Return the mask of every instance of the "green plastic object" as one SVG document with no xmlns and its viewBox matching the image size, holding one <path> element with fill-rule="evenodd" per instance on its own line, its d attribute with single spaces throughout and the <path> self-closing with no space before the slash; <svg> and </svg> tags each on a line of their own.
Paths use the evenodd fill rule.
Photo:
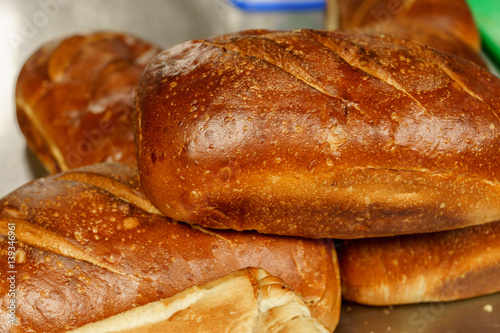
<svg viewBox="0 0 500 333">
<path fill-rule="evenodd" d="M 485 53 L 498 69 L 500 69 L 500 0 L 467 0 L 468 3 L 480 32 L 482 41 L 482 46 Z"/>
</svg>

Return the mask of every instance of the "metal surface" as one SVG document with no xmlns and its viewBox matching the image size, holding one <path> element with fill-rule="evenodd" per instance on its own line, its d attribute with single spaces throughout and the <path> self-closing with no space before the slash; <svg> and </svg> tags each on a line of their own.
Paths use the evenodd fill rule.
<svg viewBox="0 0 500 333">
<path fill-rule="evenodd" d="M 25 59 L 42 44 L 52 39 L 78 32 L 101 30 L 112 30 L 125 31 L 159 44 L 165 48 L 182 41 L 250 28 L 290 29 L 297 28 L 324 28 L 324 13 L 320 11 L 287 13 L 244 13 L 231 6 L 224 0 L 150 0 L 146 1 L 132 0 L 0 0 L 0 197 L 15 189 L 30 180 L 43 174 L 35 159 L 27 152 L 24 139 L 19 131 L 15 117 L 14 90 L 16 77 Z M 345 303 L 342 310 L 341 321 L 336 333 L 357 332 L 457 333 L 466 332 L 500 332 L 500 294 L 487 296 L 458 302 L 389 307 L 369 307 Z"/>
</svg>

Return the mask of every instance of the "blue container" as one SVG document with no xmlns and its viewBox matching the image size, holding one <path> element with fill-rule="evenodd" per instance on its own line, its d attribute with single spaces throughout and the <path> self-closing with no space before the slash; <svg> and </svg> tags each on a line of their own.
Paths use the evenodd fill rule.
<svg viewBox="0 0 500 333">
<path fill-rule="evenodd" d="M 229 0 L 231 4 L 240 9 L 246 11 L 297 11 L 318 10 L 322 10 L 326 8 L 326 0 Z"/>
</svg>

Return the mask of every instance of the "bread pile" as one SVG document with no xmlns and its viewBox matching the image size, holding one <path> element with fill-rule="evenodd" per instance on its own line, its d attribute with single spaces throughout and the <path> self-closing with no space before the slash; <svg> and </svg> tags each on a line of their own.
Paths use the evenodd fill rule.
<svg viewBox="0 0 500 333">
<path fill-rule="evenodd" d="M 9 228 L 16 228 L 16 325 L 9 325 L 8 260 L 1 261 L 1 330 L 16 332 L 61 332 L 81 328 L 80 332 L 133 332 L 182 330 L 270 332 L 333 331 L 338 323 L 341 298 L 366 304 L 385 305 L 461 299 L 500 291 L 500 244 L 496 237 L 500 231 L 500 155 L 500 79 L 488 72 L 478 53 L 479 39 L 465 2 L 457 1 L 455 15 L 444 11 L 440 1 L 405 1 L 388 21 L 374 26 L 369 17 L 391 1 L 339 1 L 342 30 L 245 31 L 182 43 L 165 50 L 121 33 L 100 33 L 76 36 L 42 47 L 27 61 L 19 76 L 16 93 L 19 122 L 28 143 L 52 175 L 28 183 L 0 200 L 0 227 L 2 252 L 9 253 Z M 422 19 L 424 5 L 435 4 L 430 14 L 446 16 L 435 26 Z M 451 30 L 442 22 L 461 23 Z M 343 240 L 336 252 L 334 239 Z"/>
</svg>

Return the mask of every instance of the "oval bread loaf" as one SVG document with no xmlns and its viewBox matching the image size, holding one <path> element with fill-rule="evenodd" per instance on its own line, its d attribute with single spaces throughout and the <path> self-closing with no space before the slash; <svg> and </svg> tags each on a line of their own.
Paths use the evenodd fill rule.
<svg viewBox="0 0 500 333">
<path fill-rule="evenodd" d="M 137 170 L 117 164 L 99 164 L 40 179 L 22 187 L 0 200 L 0 247 L 3 254 L 0 261 L 0 332 L 61 332 L 120 313 L 134 307 L 169 297 L 189 287 L 203 284 L 237 270 L 250 266 L 259 267 L 280 278 L 301 296 L 311 311 L 311 315 L 332 331 L 338 322 L 340 307 L 340 287 L 338 266 L 333 241 L 263 235 L 255 232 L 215 231 L 174 221 L 161 215 L 142 194 Z M 12 298 L 9 292 L 9 274 L 15 274 L 16 326 L 10 328 L 7 307 Z M 9 230 L 15 234 L 15 263 L 10 263 L 7 255 L 9 248 Z"/>
<path fill-rule="evenodd" d="M 19 125 L 27 141 L 28 146 L 49 173 L 53 173 L 99 162 L 120 162 L 135 166 L 136 160 L 131 113 L 134 108 L 134 94 L 136 85 L 143 70 L 150 59 L 160 51 L 157 47 L 132 35 L 110 32 L 97 32 L 71 36 L 45 44 L 36 51 L 26 62 L 21 70 L 17 80 L 16 93 L 17 116 Z"/>
<path fill-rule="evenodd" d="M 457 300 L 493 293 L 500 291 L 500 221 L 482 225 L 436 233 L 354 240 L 346 240 L 338 249 L 339 262 L 341 271 L 342 292 L 345 299 L 369 305 L 389 305 L 426 302 L 437 302 Z"/>
<path fill-rule="evenodd" d="M 153 59 L 144 72 L 137 90 L 136 140 L 140 173 L 145 193 L 159 210 L 175 219 L 210 227 L 309 237 L 356 238 L 439 231 L 500 220 L 500 115 L 500 80 L 474 63 L 428 47 L 416 41 L 393 37 L 309 30 L 277 32 L 259 30 L 243 32 L 183 43 L 166 50 Z"/>
</svg>

